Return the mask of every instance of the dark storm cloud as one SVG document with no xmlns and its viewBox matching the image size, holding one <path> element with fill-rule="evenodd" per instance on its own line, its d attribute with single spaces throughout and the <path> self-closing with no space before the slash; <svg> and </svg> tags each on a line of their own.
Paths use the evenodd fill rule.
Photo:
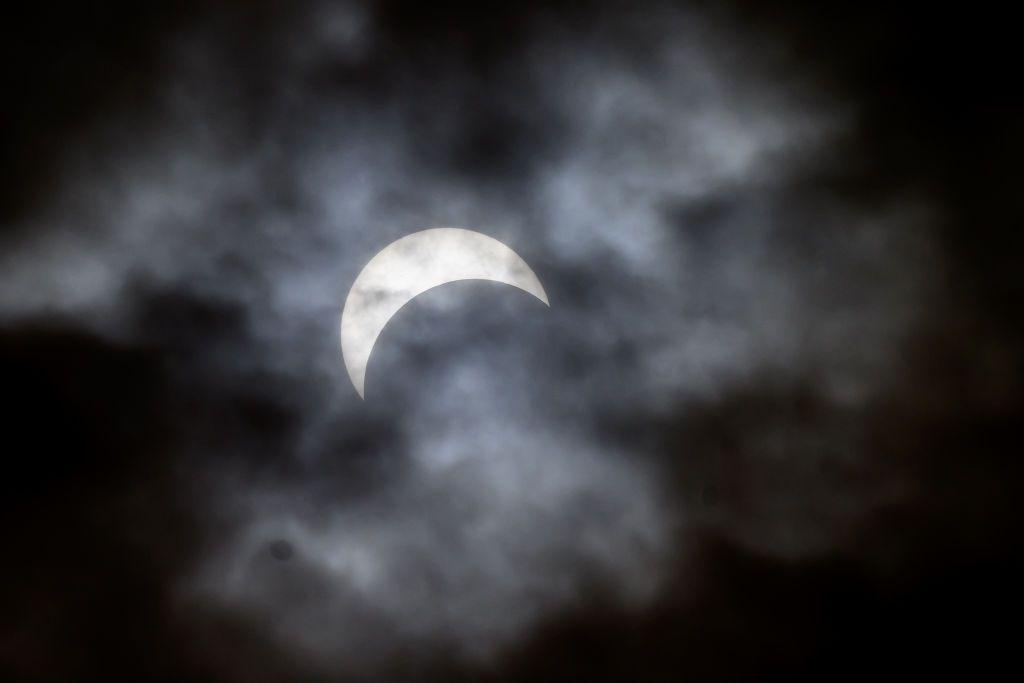
<svg viewBox="0 0 1024 683">
<path fill-rule="evenodd" d="M 963 300 L 947 311 L 950 284 L 964 269 L 948 246 L 960 208 L 935 191 L 938 179 L 872 165 L 901 157 L 886 145 L 876 101 L 834 46 L 801 36 L 801 13 L 771 18 L 654 4 L 642 8 L 506 6 L 499 9 L 312 2 L 289 8 L 216 6 L 173 13 L 141 48 L 100 49 L 79 68 L 93 74 L 135 58 L 129 84 L 52 98 L 97 112 L 68 132 L 60 121 L 22 126 L 67 144 L 27 180 L 0 254 L 0 317 L 20 436 L 40 454 L 12 496 L 15 511 L 55 510 L 27 526 L 18 547 L 47 546 L 32 534 L 55 533 L 54 545 L 83 557 L 65 562 L 55 550 L 15 562 L 18 581 L 47 566 L 17 604 L 21 615 L 42 604 L 44 618 L 20 617 L 5 645 L 17 672 L 175 671 L 230 681 L 347 675 L 391 679 L 457 670 L 535 679 L 565 652 L 579 652 L 591 677 L 667 676 L 675 668 L 712 678 L 790 670 L 829 617 L 819 605 L 833 591 L 911 575 L 984 528 L 1011 508 L 1000 457 L 981 458 L 974 478 L 960 477 L 959 457 L 983 438 L 1005 439 L 1005 419 L 1020 394 L 1014 338 Z M 552 307 L 492 283 L 456 283 L 418 297 L 387 327 L 369 366 L 366 403 L 350 387 L 338 346 L 339 305 L 361 266 L 391 240 L 431 224 L 477 228 L 511 245 L 538 272 Z M 39 652 L 63 649 L 93 623 L 105 624 L 87 644 L 48 671 Z M 104 587 L 91 601 L 60 585 L 68 563 Z M 146 627 L 176 661 L 145 662 Z M 34 436 L 30 416 L 49 411 L 59 429 Z M 967 339 L 983 339 L 986 366 L 970 364 Z M 836 602 L 860 624 L 869 617 L 845 598 Z M 721 663 L 734 648 L 750 656 L 746 663 Z M 129 651 L 116 665 L 96 653 Z M 948 541 L 931 538 L 952 519 Z M 957 418 L 962 405 L 984 419 Z"/>
</svg>

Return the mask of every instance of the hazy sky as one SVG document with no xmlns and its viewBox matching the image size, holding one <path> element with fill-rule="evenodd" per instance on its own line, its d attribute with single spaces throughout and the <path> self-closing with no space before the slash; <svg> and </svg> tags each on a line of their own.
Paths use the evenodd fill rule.
<svg viewBox="0 0 1024 683">
<path fill-rule="evenodd" d="M 81 17 L 89 31 L 54 56 L 32 54 L 10 159 L 24 188 L 8 189 L 0 245 L 0 328 L 17 436 L 37 434 L 17 457 L 36 462 L 10 484 L 11 514 L 32 519 L 15 537 L 14 618 L 0 652 L 18 678 L 101 678 L 111 672 L 203 680 L 536 678 L 538 671 L 632 680 L 685 674 L 710 679 L 815 671 L 875 605 L 895 604 L 891 624 L 917 624 L 918 585 L 943 585 L 953 549 L 994 563 L 976 571 L 1001 576 L 1013 491 L 1003 438 L 1021 399 L 1019 329 L 1004 322 L 1020 292 L 997 208 L 989 208 L 991 235 L 964 248 L 964 212 L 983 201 L 956 156 L 986 141 L 937 143 L 974 112 L 919 124 L 934 80 L 913 80 L 918 64 L 883 33 L 868 40 L 874 10 L 848 17 L 657 3 L 422 8 L 412 3 L 305 3 L 119 8 Z M 337 337 L 342 303 L 357 273 L 376 252 L 400 236 L 431 226 L 465 226 L 500 239 L 523 257 L 544 284 L 551 306 L 501 283 L 459 282 L 426 292 L 400 311 L 376 342 L 362 402 L 347 377 Z M 879 84 L 867 66 L 876 52 L 893 63 Z M 558 652 L 608 662 L 565 669 Z"/>
</svg>

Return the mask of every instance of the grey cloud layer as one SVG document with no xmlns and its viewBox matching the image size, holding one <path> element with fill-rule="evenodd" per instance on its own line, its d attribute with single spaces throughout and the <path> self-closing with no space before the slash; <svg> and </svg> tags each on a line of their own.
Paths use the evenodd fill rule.
<svg viewBox="0 0 1024 683">
<path fill-rule="evenodd" d="M 247 322 L 245 342 L 215 357 L 219 382 L 264 380 L 269 394 L 300 417 L 296 435 L 271 458 L 303 462 L 302 474 L 281 484 L 239 458 L 225 464 L 197 446 L 189 461 L 206 482 L 196 515 L 227 522 L 232 531 L 180 588 L 180 600 L 250 615 L 283 645 L 315 656 L 323 665 L 374 669 L 396 651 L 447 645 L 470 658 L 491 655 L 569 605 L 594 581 L 629 605 L 655 599 L 686 519 L 662 480 L 665 464 L 642 443 L 631 449 L 605 438 L 600 418 L 658 419 L 760 376 L 819 376 L 824 394 L 840 405 L 857 405 L 882 385 L 893 351 L 914 321 L 914 306 L 928 294 L 929 207 L 913 201 L 858 212 L 827 196 L 797 201 L 787 186 L 814 167 L 855 116 L 845 106 L 803 98 L 808 87 L 779 52 L 741 44 L 726 26 L 678 12 L 623 22 L 620 43 L 576 40 L 541 25 L 519 55 L 485 79 L 454 63 L 435 68 L 436 79 L 400 81 L 386 97 L 321 88 L 311 76 L 328 64 L 353 68 L 374 57 L 377 41 L 372 12 L 318 7 L 268 42 L 270 85 L 255 104 L 232 91 L 249 87 L 244 70 L 202 30 L 181 40 L 167 55 L 168 82 L 160 111 L 110 125 L 103 148 L 80 155 L 41 231 L 6 249 L 0 277 L 0 315 L 7 322 L 56 311 L 105 336 L 130 341 L 146 333 L 133 322 L 138 282 L 240 307 Z M 390 401 L 360 403 L 346 380 L 336 333 L 346 289 L 369 256 L 397 237 L 432 224 L 474 227 L 509 244 L 532 265 L 551 297 L 551 312 L 497 289 L 455 285 L 426 294 L 384 331 L 369 371 Z M 467 117 L 460 95 L 485 98 L 530 131 L 511 177 L 451 169 Z M 835 530 L 812 525 L 798 512 L 770 523 L 728 520 L 723 532 L 767 552 L 799 557 L 828 549 Z M 343 430 L 366 431 L 377 458 L 395 465 L 368 489 L 350 497 L 341 475 L 320 465 L 348 455 L 336 445 Z M 267 542 L 289 538 L 297 559 L 283 564 L 266 555 Z M 443 373 L 414 355 L 444 350 Z M 843 514 L 855 519 L 871 501 L 857 498 Z M 631 58 L 631 40 L 645 45 L 645 60 Z M 254 126 L 253 145 L 236 140 Z"/>
</svg>

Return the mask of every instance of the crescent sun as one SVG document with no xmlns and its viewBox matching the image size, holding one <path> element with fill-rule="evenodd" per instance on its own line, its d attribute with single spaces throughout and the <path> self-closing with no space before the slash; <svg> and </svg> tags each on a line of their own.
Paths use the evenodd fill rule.
<svg viewBox="0 0 1024 683">
<path fill-rule="evenodd" d="M 511 249 L 496 239 L 475 231 L 457 228 L 431 228 L 408 235 L 393 242 L 376 254 L 359 273 L 346 299 L 341 318 L 341 348 L 347 371 L 358 394 L 363 399 L 366 369 L 374 344 L 389 320 L 409 301 L 425 291 L 449 282 L 475 279 L 501 282 L 525 290 L 549 306 L 547 294 L 536 275 L 522 258 Z"/>
</svg>

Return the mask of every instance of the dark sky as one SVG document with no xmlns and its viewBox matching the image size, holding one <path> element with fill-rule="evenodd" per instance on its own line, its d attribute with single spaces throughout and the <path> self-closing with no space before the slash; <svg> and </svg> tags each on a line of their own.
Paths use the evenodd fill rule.
<svg viewBox="0 0 1024 683">
<path fill-rule="evenodd" d="M 1024 388 L 1019 170 L 1024 129 L 1014 21 L 982 2 L 952 9 L 884 3 L 610 3 L 214 2 L 47 3 L 5 23 L 0 202 L 0 370 L 5 384 L 0 679 L 15 681 L 121 680 L 225 681 L 848 680 L 994 675 L 1013 662 L 1021 551 L 1019 427 Z M 511 245 L 539 275 L 552 307 L 499 283 L 456 282 L 418 296 L 391 321 L 375 347 L 362 402 L 348 381 L 337 340 L 341 304 L 357 273 L 378 250 L 410 231 L 445 225 L 473 228 Z"/>
</svg>

